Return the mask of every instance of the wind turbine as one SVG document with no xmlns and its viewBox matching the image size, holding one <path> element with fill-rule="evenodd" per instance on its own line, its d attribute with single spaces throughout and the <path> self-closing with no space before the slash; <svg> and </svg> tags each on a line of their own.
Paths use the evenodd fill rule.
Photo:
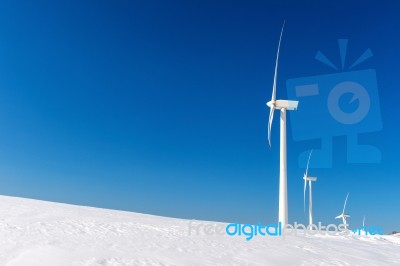
<svg viewBox="0 0 400 266">
<path fill-rule="evenodd" d="M 267 104 L 268 107 L 270 107 L 270 111 L 268 125 L 268 142 L 271 147 L 271 128 L 273 120 L 275 109 L 280 111 L 280 164 L 279 187 L 279 221 L 284 227 L 288 222 L 288 214 L 287 191 L 287 157 L 286 134 L 286 110 L 296 110 L 298 105 L 298 101 L 282 100 L 276 100 L 276 95 L 277 75 L 279 56 L 281 41 L 285 23 L 283 24 L 280 35 L 277 52 L 274 77 L 271 100 Z"/>
<path fill-rule="evenodd" d="M 334 218 L 336 219 L 338 219 L 342 218 L 343 223 L 346 227 L 346 229 L 348 225 L 347 222 L 347 218 L 351 217 L 349 216 L 351 215 L 345 214 L 345 209 L 347 201 L 349 194 L 348 192 L 347 194 L 344 205 L 342 213 L 336 217 Z"/>
<path fill-rule="evenodd" d="M 362 229 L 365 233 L 367 231 L 365 225 L 365 214 L 363 218 L 363 224 Z"/>
<path fill-rule="evenodd" d="M 312 149 L 311 151 L 308 159 L 306 171 L 303 178 L 304 180 L 304 199 L 303 197 L 304 203 L 304 212 L 305 210 L 305 199 L 307 182 L 308 180 L 309 188 L 309 225 L 313 224 L 312 211 L 312 182 L 317 180 L 317 178 L 315 177 L 309 177 L 308 174 L 308 169 L 310 160 L 312 153 Z"/>
</svg>

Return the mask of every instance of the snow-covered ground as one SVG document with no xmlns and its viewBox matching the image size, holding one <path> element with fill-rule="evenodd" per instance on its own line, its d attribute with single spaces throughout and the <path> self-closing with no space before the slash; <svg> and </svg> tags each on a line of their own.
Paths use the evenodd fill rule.
<svg viewBox="0 0 400 266">
<path fill-rule="evenodd" d="M 243 237 L 232 237 L 224 235 L 196 235 L 195 231 L 188 235 L 188 220 L 170 218 L 127 212 L 70 205 L 28 199 L 0 196 L 0 265 L 20 266 L 109 265 L 239 265 L 400 265 L 400 236 L 385 236 L 357 238 L 350 236 L 299 236 L 273 237 L 256 237 L 248 242 Z"/>
</svg>

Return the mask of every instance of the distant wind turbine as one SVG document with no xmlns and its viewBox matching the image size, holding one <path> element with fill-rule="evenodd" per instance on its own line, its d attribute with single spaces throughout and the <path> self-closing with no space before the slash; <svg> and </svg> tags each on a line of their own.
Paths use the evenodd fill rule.
<svg viewBox="0 0 400 266">
<path fill-rule="evenodd" d="M 280 35 L 276 59 L 275 69 L 271 100 L 267 104 L 268 107 L 270 107 L 270 112 L 268 124 L 268 142 L 271 147 L 271 128 L 273 120 L 275 109 L 280 110 L 280 166 L 279 189 L 279 221 L 284 227 L 288 222 L 288 212 L 287 189 L 287 160 L 286 137 L 286 110 L 296 110 L 298 105 L 298 101 L 282 100 L 276 100 L 276 94 L 277 76 L 278 64 L 281 41 L 283 33 L 285 22 L 283 24 Z"/>
<path fill-rule="evenodd" d="M 312 182 L 317 180 L 317 178 L 315 177 L 309 177 L 308 175 L 308 171 L 310 159 L 312 154 L 312 149 L 311 151 L 308 159 L 306 171 L 303 178 L 304 180 L 304 199 L 303 197 L 304 205 L 304 212 L 305 210 L 305 196 L 306 192 L 307 182 L 308 180 L 309 188 L 309 225 L 313 224 L 312 207 Z"/>
<path fill-rule="evenodd" d="M 349 216 L 351 215 L 345 214 L 345 209 L 347 201 L 349 194 L 348 192 L 347 194 L 344 205 L 342 213 L 336 217 L 334 218 L 336 219 L 338 219 L 342 218 L 343 223 L 346 227 L 346 229 L 348 225 L 347 222 L 347 218 L 351 217 Z"/>
<path fill-rule="evenodd" d="M 364 214 L 363 221 L 362 232 L 363 230 L 365 234 L 369 234 L 367 232 L 367 230 L 365 226 L 365 216 Z"/>
</svg>

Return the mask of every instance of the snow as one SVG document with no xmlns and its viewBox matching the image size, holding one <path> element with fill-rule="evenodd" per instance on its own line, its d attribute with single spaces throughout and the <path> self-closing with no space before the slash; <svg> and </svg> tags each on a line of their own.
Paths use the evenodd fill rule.
<svg viewBox="0 0 400 266">
<path fill-rule="evenodd" d="M 194 229 L 191 235 L 187 234 L 190 220 L 162 217 L 136 213 L 71 205 L 4 196 L 0 196 L 0 265 L 15 266 L 111 265 L 260 265 L 400 265 L 400 236 L 378 236 L 358 238 L 351 236 L 296 236 L 274 237 L 254 237 L 250 242 L 239 236 L 233 237 L 225 235 L 206 235 L 200 230 L 198 236 Z M 223 225 L 227 224 L 208 222 L 202 222 Z"/>
</svg>

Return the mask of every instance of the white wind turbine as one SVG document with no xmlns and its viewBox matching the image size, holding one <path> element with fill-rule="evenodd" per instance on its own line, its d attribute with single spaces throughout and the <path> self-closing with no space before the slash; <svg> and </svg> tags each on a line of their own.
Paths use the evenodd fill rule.
<svg viewBox="0 0 400 266">
<path fill-rule="evenodd" d="M 351 217 L 349 216 L 351 215 L 345 214 L 345 209 L 347 201 L 349 194 L 348 192 L 347 194 L 344 205 L 342 213 L 336 217 L 334 218 L 336 219 L 338 219 L 342 218 L 343 223 L 346 227 L 346 229 L 348 225 L 347 222 L 347 218 Z"/>
<path fill-rule="evenodd" d="M 365 233 L 366 232 L 365 221 L 365 216 L 364 214 L 363 221 L 362 229 Z"/>
<path fill-rule="evenodd" d="M 313 224 L 312 209 L 312 182 L 317 180 L 317 178 L 315 177 L 309 177 L 308 175 L 308 171 L 310 159 L 312 154 L 312 149 L 311 151 L 308 159 L 306 171 L 303 178 L 304 180 L 304 199 L 303 197 L 304 203 L 304 212 L 305 210 L 305 199 L 307 182 L 308 180 L 309 188 L 309 225 Z"/>
<path fill-rule="evenodd" d="M 268 139 L 270 147 L 271 145 L 271 128 L 273 120 L 275 108 L 280 111 L 280 166 L 279 189 L 279 222 L 281 222 L 284 227 L 288 222 L 288 214 L 287 191 L 287 158 L 286 135 L 286 110 L 296 110 L 298 105 L 298 101 L 280 100 L 276 100 L 276 95 L 277 75 L 280 46 L 285 23 L 284 23 L 281 30 L 277 52 L 275 69 L 271 100 L 267 104 L 268 107 L 270 107 L 270 112 L 268 126 Z"/>
</svg>

